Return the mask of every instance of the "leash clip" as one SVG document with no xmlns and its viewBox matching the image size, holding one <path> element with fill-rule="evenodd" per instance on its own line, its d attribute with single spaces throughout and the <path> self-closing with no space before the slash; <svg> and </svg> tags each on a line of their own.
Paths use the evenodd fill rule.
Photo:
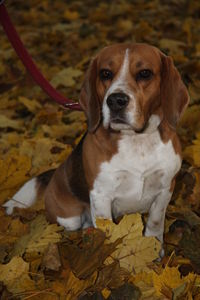
<svg viewBox="0 0 200 300">
<path fill-rule="evenodd" d="M 79 103 L 77 102 L 74 102 L 70 103 L 64 103 L 64 105 L 62 105 L 66 108 L 69 108 L 73 106 L 79 105 Z"/>
<path fill-rule="evenodd" d="M 69 109 L 78 111 L 82 111 L 82 109 L 79 103 L 80 102 L 73 102 L 71 103 L 66 103 L 62 104 L 63 108 L 65 109 Z"/>
</svg>

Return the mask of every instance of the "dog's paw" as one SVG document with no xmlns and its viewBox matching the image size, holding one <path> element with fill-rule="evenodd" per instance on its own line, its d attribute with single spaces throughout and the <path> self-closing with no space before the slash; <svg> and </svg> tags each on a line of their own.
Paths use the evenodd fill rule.
<svg viewBox="0 0 200 300">
<path fill-rule="evenodd" d="M 5 209 L 6 210 L 6 214 L 9 215 L 11 215 L 13 212 L 15 206 L 16 208 L 16 201 L 15 201 L 11 199 L 12 200 L 9 200 L 5 203 L 2 205 Z"/>
<path fill-rule="evenodd" d="M 163 247 L 162 247 L 160 251 L 159 250 L 160 261 L 165 255 L 165 251 Z"/>
</svg>

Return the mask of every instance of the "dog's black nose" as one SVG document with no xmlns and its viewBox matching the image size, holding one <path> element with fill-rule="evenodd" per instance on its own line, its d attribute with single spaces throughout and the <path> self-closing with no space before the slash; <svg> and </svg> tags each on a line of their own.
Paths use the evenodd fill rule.
<svg viewBox="0 0 200 300">
<path fill-rule="evenodd" d="M 107 104 L 110 109 L 110 110 L 115 111 L 119 111 L 125 108 L 128 104 L 129 100 L 129 96 L 123 93 L 112 93 L 112 95 L 111 93 L 107 99 Z"/>
</svg>

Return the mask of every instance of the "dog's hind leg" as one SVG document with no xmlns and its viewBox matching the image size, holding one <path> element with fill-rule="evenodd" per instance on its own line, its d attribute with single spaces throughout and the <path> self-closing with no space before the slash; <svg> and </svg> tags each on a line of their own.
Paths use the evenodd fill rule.
<svg viewBox="0 0 200 300">
<path fill-rule="evenodd" d="M 67 231 L 74 231 L 80 229 L 84 229 L 89 227 L 93 227 L 93 226 L 91 218 L 90 213 L 86 208 L 82 213 L 82 214 L 70 217 L 63 218 L 59 217 L 57 217 L 57 223 L 64 227 Z"/>
</svg>

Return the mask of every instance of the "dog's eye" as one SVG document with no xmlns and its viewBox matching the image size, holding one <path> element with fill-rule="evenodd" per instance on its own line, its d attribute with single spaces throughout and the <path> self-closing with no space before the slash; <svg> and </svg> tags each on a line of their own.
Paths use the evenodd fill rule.
<svg viewBox="0 0 200 300">
<path fill-rule="evenodd" d="M 106 69 L 102 69 L 101 71 L 100 69 L 100 78 L 102 81 L 111 80 L 113 78 L 113 74 L 110 70 Z"/>
<path fill-rule="evenodd" d="M 152 71 L 148 69 L 144 69 L 137 73 L 136 77 L 136 81 L 143 80 L 148 80 L 152 78 L 153 74 L 153 73 Z"/>
</svg>

